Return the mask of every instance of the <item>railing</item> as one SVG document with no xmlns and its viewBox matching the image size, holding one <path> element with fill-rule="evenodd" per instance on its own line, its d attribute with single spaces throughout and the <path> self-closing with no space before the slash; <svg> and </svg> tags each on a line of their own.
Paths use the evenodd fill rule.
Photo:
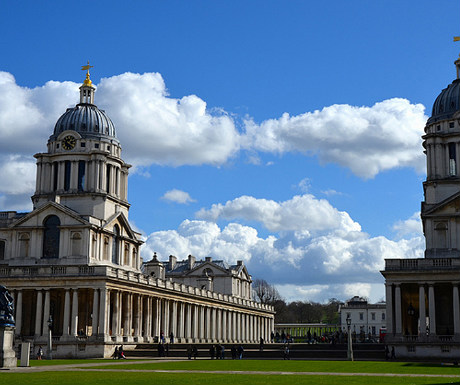
<svg viewBox="0 0 460 385">
<path fill-rule="evenodd" d="M 156 288 L 174 291 L 172 294 L 183 293 L 200 297 L 222 301 L 231 304 L 248 307 L 254 309 L 264 310 L 273 312 L 272 306 L 237 297 L 231 295 L 214 292 L 208 290 L 160 279 L 129 271 L 126 271 L 118 268 L 106 266 L 81 266 L 70 265 L 66 266 L 52 266 L 30 267 L 12 266 L 0 268 L 0 277 L 28 277 L 32 276 L 36 277 L 59 276 L 86 276 L 115 277 L 124 281 L 140 283 Z"/>
<path fill-rule="evenodd" d="M 438 269 L 443 270 L 460 269 L 460 258 L 420 258 L 416 259 L 385 259 L 385 271 L 412 270 L 421 270 Z"/>
</svg>

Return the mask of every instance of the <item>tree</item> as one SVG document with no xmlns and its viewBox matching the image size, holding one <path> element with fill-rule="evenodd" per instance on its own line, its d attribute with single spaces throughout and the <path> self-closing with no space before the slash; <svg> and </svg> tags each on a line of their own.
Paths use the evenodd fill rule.
<svg viewBox="0 0 460 385">
<path fill-rule="evenodd" d="M 277 301 L 282 300 L 281 296 L 275 287 L 266 281 L 262 279 L 255 279 L 252 284 L 253 290 L 253 296 L 255 300 L 263 304 L 267 304 L 272 305 Z"/>
</svg>

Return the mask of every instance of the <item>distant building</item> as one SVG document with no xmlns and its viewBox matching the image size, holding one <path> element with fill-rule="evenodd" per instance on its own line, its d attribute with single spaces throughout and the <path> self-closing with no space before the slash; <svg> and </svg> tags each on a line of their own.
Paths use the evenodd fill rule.
<svg viewBox="0 0 460 385">
<path fill-rule="evenodd" d="M 238 260 L 236 265 L 230 265 L 222 260 L 213 261 L 211 257 L 206 257 L 205 260 L 198 260 L 190 254 L 186 260 L 178 261 L 176 257 L 171 254 L 169 261 L 163 262 L 164 270 L 164 277 L 171 279 L 175 282 L 232 296 L 248 300 L 252 299 L 251 294 L 251 287 L 252 280 L 243 262 Z"/>
<path fill-rule="evenodd" d="M 351 317 L 351 332 L 358 335 L 362 335 L 366 338 L 370 338 L 374 339 L 378 337 L 381 329 L 385 329 L 386 325 L 386 306 L 385 302 L 380 302 L 375 304 L 371 304 L 365 299 L 361 297 L 355 296 L 339 307 L 341 331 L 346 332 L 347 330 L 347 324 L 346 319 Z"/>
</svg>

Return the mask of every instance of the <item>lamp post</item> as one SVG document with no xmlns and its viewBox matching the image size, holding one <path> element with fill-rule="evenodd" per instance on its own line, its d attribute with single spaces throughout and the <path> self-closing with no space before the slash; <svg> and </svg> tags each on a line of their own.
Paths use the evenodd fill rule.
<svg viewBox="0 0 460 385">
<path fill-rule="evenodd" d="M 48 324 L 48 359 L 51 360 L 52 358 L 52 333 L 53 321 L 51 313 L 47 322 Z"/>
<path fill-rule="evenodd" d="M 351 331 L 351 319 L 349 315 L 348 315 L 346 319 L 346 321 L 348 332 L 348 343 L 347 356 L 348 360 L 353 361 L 354 361 L 353 354 L 352 342 Z"/>
</svg>

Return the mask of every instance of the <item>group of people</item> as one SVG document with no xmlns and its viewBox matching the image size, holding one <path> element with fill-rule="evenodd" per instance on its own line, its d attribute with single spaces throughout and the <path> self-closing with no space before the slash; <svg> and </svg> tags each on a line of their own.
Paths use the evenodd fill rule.
<svg viewBox="0 0 460 385">
<path fill-rule="evenodd" d="M 125 353 L 124 352 L 123 345 L 119 346 L 116 346 L 114 351 L 113 358 L 114 359 L 126 359 Z"/>
<path fill-rule="evenodd" d="M 225 348 L 223 345 L 219 344 L 215 345 L 211 345 L 211 346 L 209 350 L 210 358 L 213 359 L 224 359 L 225 357 Z"/>
<path fill-rule="evenodd" d="M 395 359 L 395 350 L 393 345 L 391 348 L 391 352 L 387 345 L 385 347 L 385 358 L 386 360 L 391 359 Z"/>
</svg>

